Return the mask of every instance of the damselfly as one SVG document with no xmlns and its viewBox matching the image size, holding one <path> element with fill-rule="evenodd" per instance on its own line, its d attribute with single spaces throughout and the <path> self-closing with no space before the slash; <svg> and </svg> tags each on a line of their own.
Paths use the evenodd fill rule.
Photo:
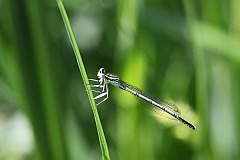
<svg viewBox="0 0 240 160">
<path fill-rule="evenodd" d="M 156 99 L 149 95 L 143 92 L 143 91 L 132 85 L 123 81 L 120 77 L 107 73 L 106 73 L 104 68 L 100 68 L 97 75 L 99 79 L 100 80 L 92 79 L 88 79 L 95 82 L 97 82 L 97 84 L 90 85 L 92 86 L 90 87 L 102 88 L 102 91 L 91 90 L 93 91 L 101 93 L 95 97 L 94 98 L 95 100 L 100 98 L 104 99 L 97 104 L 98 105 L 108 99 L 108 85 L 109 83 L 120 88 L 121 89 L 127 91 L 136 96 L 149 103 L 150 103 L 154 110 L 159 110 L 166 113 L 172 117 L 178 120 L 189 127 L 194 130 L 196 130 L 195 126 L 189 122 L 180 117 L 180 111 L 177 106 L 168 102 Z"/>
</svg>

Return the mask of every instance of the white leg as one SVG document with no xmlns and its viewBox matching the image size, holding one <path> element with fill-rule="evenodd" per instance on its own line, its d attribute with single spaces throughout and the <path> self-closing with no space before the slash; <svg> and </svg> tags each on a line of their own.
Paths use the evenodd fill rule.
<svg viewBox="0 0 240 160">
<path fill-rule="evenodd" d="M 91 87 L 96 88 L 102 88 L 102 91 L 92 90 L 94 92 L 102 93 L 100 94 L 95 97 L 94 96 L 94 100 L 104 97 L 105 97 L 103 100 L 96 104 L 97 105 L 101 104 L 102 103 L 106 100 L 108 99 L 108 86 L 104 79 L 97 80 L 95 79 L 89 79 L 89 81 L 98 82 L 98 84 L 90 85 Z"/>
<path fill-rule="evenodd" d="M 90 89 L 93 91 L 91 92 L 102 93 L 101 91 Z"/>
<path fill-rule="evenodd" d="M 108 93 L 106 92 L 104 92 L 98 95 L 99 96 L 94 97 L 95 100 L 108 95 Z"/>
<path fill-rule="evenodd" d="M 90 81 L 98 82 L 99 84 L 99 80 L 95 79 L 87 79 Z"/>
<path fill-rule="evenodd" d="M 103 100 L 96 104 L 97 106 L 102 103 L 106 100 L 108 99 L 108 94 L 107 97 L 103 99 Z"/>
<path fill-rule="evenodd" d="M 96 85 L 90 85 L 90 87 L 101 88 L 103 88 L 103 85 L 98 84 Z"/>
<path fill-rule="evenodd" d="M 106 96 L 103 100 L 96 104 L 98 106 L 99 105 L 108 99 L 108 89 L 106 89 L 107 91 L 101 94 L 94 98 L 95 99 L 102 97 Z M 99 96 L 100 96 L 101 97 L 99 97 Z"/>
<path fill-rule="evenodd" d="M 93 88 L 103 88 L 103 85 L 99 84 L 99 81 L 100 80 L 93 79 L 89 79 L 89 81 L 91 81 L 98 82 L 98 84 L 90 84 L 90 87 Z M 94 92 L 103 93 L 101 91 L 93 90 L 92 88 L 93 93 Z"/>
</svg>

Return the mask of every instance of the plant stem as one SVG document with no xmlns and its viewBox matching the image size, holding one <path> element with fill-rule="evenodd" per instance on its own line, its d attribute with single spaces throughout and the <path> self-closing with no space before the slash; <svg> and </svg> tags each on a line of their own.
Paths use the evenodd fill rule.
<svg viewBox="0 0 240 160">
<path fill-rule="evenodd" d="M 83 79 L 84 85 L 86 89 L 89 99 L 92 109 L 95 120 L 96 125 L 99 139 L 101 149 L 102 153 L 102 159 L 110 160 L 110 157 L 106 140 L 104 134 L 104 133 L 99 116 L 97 110 L 96 106 L 91 89 L 89 85 L 88 86 L 89 82 L 88 79 L 84 66 L 80 53 L 79 49 L 78 48 L 77 43 L 72 30 L 68 17 L 63 4 L 61 0 L 56 0 L 61 14 L 69 37 L 76 57 L 79 69 Z"/>
</svg>

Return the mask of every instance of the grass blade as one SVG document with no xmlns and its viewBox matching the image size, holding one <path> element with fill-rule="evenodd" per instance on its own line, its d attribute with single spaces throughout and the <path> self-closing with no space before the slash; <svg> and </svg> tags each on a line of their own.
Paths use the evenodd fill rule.
<svg viewBox="0 0 240 160">
<path fill-rule="evenodd" d="M 106 141 L 101 123 L 97 110 L 96 106 L 90 86 L 88 85 L 89 83 L 88 79 L 84 66 L 80 53 L 79 49 L 78 48 L 77 43 L 74 36 L 69 20 L 63 4 L 61 0 L 57 0 L 57 3 L 62 17 L 67 31 L 72 45 L 79 68 L 81 74 L 83 79 L 84 85 L 86 89 L 89 99 L 93 112 L 95 120 L 97 130 L 99 139 L 100 145 L 102 152 L 102 159 L 110 159 L 110 157 L 107 144 Z"/>
</svg>

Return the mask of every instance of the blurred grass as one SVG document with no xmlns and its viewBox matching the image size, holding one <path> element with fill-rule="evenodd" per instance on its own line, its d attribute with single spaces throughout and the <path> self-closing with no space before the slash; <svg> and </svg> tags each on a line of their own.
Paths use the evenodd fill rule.
<svg viewBox="0 0 240 160">
<path fill-rule="evenodd" d="M 197 127 L 200 134 L 199 133 L 197 138 L 198 142 L 197 149 L 203 151 L 201 150 L 205 150 L 206 153 L 209 149 L 209 144 L 205 146 L 207 146 L 208 147 L 203 147 L 204 145 L 200 143 L 205 143 L 204 140 L 208 140 L 207 142 L 209 142 L 209 136 L 207 133 L 209 132 L 209 128 L 208 124 L 209 120 L 208 109 L 208 103 L 207 105 L 208 99 L 208 92 L 207 85 L 208 87 L 207 79 L 207 75 L 206 58 L 202 51 L 201 44 L 195 37 L 196 30 L 194 30 L 195 23 L 197 20 L 192 1 L 184 0 L 184 6 L 186 14 L 187 20 L 187 25 L 189 33 L 189 39 L 192 47 L 192 51 L 195 70 L 196 84 L 196 98 L 197 96 L 196 102 L 196 106 L 198 110 L 198 112 L 202 120 L 201 121 L 201 126 Z M 200 157 L 203 158 L 205 157 Z"/>
<path fill-rule="evenodd" d="M 100 67 L 105 67 L 109 73 L 113 73 L 153 95 L 170 101 L 178 105 L 184 118 L 194 123 L 197 127 L 197 131 L 193 132 L 180 123 L 153 116 L 143 109 L 146 104 L 131 95 L 111 86 L 108 101 L 98 107 L 112 159 L 126 159 L 130 160 L 141 159 L 221 159 L 225 160 L 236 159 L 240 157 L 238 150 L 240 142 L 239 110 L 239 76 L 240 70 L 239 63 L 240 25 L 239 16 L 240 6 L 238 0 L 206 1 L 135 1 L 93 1 L 85 1 L 71 0 L 64 2 L 75 35 L 85 42 L 77 41 L 90 78 L 97 78 L 96 73 Z M 14 157 L 21 159 L 101 159 L 97 132 L 87 96 L 78 70 L 76 61 L 63 24 L 55 1 L 31 1 L 1 0 L 0 5 L 0 84 L 0 122 L 0 159 L 10 159 Z M 9 125 L 11 121 L 18 113 L 24 113 L 31 124 L 31 129 L 34 135 L 34 146 L 28 145 L 30 149 L 26 151 L 13 150 L 11 145 L 24 147 L 17 141 L 12 141 L 11 134 L 17 126 Z M 19 134 L 13 138 L 25 139 Z"/>
</svg>

